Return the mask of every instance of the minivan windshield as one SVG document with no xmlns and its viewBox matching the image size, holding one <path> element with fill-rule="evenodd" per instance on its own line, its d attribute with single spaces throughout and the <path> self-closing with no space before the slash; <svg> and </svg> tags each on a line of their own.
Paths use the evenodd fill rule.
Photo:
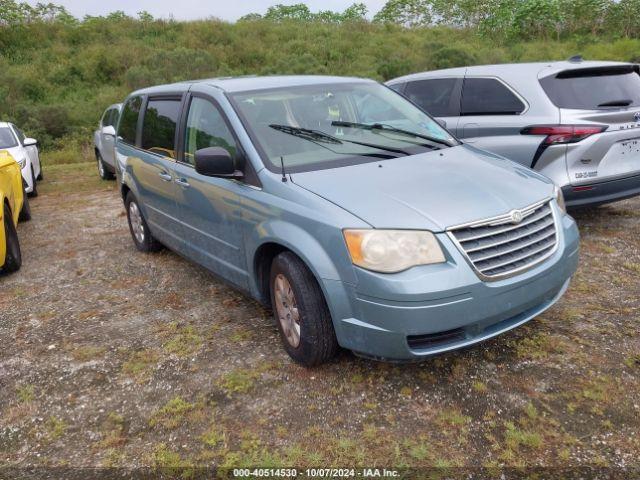
<svg viewBox="0 0 640 480">
<path fill-rule="evenodd" d="M 12 148 L 18 146 L 17 140 L 16 139 L 10 128 L 6 127 L 0 127 L 0 149 Z"/>
<path fill-rule="evenodd" d="M 459 144 L 454 138 L 428 115 L 397 93 L 377 83 L 354 83 L 322 84 L 272 89 L 230 94 L 231 99 L 239 115 L 267 165 L 271 170 L 280 171 L 282 162 L 288 172 L 298 172 L 337 167 L 382 159 L 388 159 L 441 149 Z"/>
<path fill-rule="evenodd" d="M 540 82 L 551 101 L 559 108 L 588 110 L 633 107 L 640 106 L 640 77 L 632 64 L 622 66 L 589 68 L 564 71 L 555 76 L 543 78 Z"/>
</svg>

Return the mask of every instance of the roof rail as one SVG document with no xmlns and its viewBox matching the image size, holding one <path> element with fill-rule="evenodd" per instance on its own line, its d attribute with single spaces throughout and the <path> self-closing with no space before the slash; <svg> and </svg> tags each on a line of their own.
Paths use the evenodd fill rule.
<svg viewBox="0 0 640 480">
<path fill-rule="evenodd" d="M 572 63 L 579 63 L 583 62 L 584 59 L 583 59 L 582 55 L 574 55 L 569 58 L 568 61 Z"/>
</svg>

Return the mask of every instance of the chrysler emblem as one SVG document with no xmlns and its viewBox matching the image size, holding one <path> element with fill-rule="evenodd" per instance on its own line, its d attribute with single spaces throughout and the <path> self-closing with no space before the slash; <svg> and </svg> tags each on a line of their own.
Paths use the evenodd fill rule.
<svg viewBox="0 0 640 480">
<path fill-rule="evenodd" d="M 510 212 L 510 218 L 512 223 L 516 224 L 521 222 L 523 218 L 523 213 L 519 210 L 514 210 Z"/>
<path fill-rule="evenodd" d="M 638 123 L 640 122 L 640 112 L 635 112 L 634 115 L 634 120 L 637 124 Z"/>
</svg>

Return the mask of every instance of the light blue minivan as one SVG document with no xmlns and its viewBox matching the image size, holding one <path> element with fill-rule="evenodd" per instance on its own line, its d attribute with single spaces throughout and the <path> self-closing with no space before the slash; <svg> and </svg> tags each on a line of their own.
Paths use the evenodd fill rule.
<svg viewBox="0 0 640 480">
<path fill-rule="evenodd" d="M 429 116 L 394 91 L 376 82 L 359 78 L 292 76 L 214 79 L 161 86 L 136 91 L 126 99 L 118 126 L 116 146 L 118 176 L 134 243 L 140 251 L 154 251 L 164 245 L 203 266 L 272 309 L 286 350 L 295 361 L 309 366 L 328 361 L 341 346 L 363 356 L 389 360 L 414 360 L 476 343 L 523 324 L 554 304 L 564 293 L 577 266 L 579 235 L 573 219 L 566 214 L 561 192 L 544 176 L 503 158 L 460 143 Z"/>
</svg>

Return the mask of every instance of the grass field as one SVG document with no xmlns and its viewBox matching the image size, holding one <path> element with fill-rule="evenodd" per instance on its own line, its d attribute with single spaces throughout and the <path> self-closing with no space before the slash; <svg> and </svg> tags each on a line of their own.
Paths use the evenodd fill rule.
<svg viewBox="0 0 640 480">
<path fill-rule="evenodd" d="M 25 260 L 21 272 L 0 279 L 0 338 L 5 339 L 0 360 L 0 466 L 166 468 L 175 476 L 187 478 L 201 466 L 303 466 L 433 467 L 436 478 L 455 467 L 529 466 L 568 467 L 577 466 L 640 467 L 640 350 L 638 280 L 640 273 L 640 198 L 576 213 L 582 237 L 581 264 L 569 290 L 557 305 L 525 326 L 470 349 L 436 357 L 419 364 L 393 365 L 363 360 L 343 351 L 333 363 L 311 371 L 295 365 L 283 351 L 269 311 L 218 281 L 205 270 L 168 251 L 147 255 L 134 250 L 115 183 L 100 181 L 93 163 L 47 166 L 39 197 L 32 200 L 33 220 L 18 227 Z"/>
</svg>

